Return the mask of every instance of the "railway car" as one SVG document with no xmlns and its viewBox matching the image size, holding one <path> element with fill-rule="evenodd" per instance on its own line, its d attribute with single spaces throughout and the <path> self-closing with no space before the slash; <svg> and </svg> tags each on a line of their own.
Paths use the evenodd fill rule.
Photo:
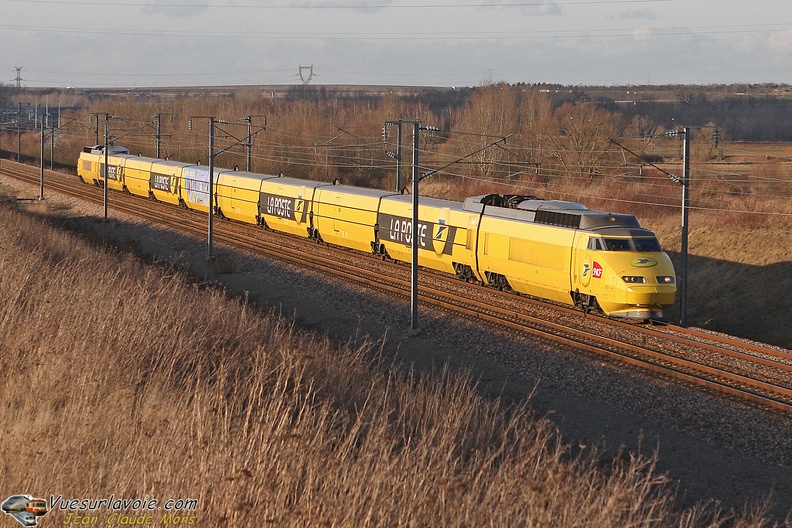
<svg viewBox="0 0 792 528">
<path fill-rule="evenodd" d="M 181 192 L 184 170 L 191 164 L 173 161 L 154 159 L 151 164 L 149 179 L 149 196 L 155 200 L 171 204 L 178 205 L 182 204 Z"/>
<path fill-rule="evenodd" d="M 124 159 L 122 170 L 123 172 L 123 180 L 125 189 L 131 194 L 143 197 L 150 197 L 152 166 L 154 160 L 148 158 L 129 156 Z"/>
<path fill-rule="evenodd" d="M 39 516 L 43 515 L 47 513 L 47 505 L 44 499 L 33 498 L 28 501 L 27 505 L 25 508 L 26 511 L 35 515 Z"/>
<path fill-rule="evenodd" d="M 418 227 L 414 230 L 418 245 L 418 265 L 458 275 L 467 280 L 482 278 L 475 272 L 475 249 L 472 236 L 475 232 L 477 217 L 463 210 L 461 204 L 453 201 L 421 197 L 419 205 Z M 412 197 L 408 195 L 393 194 L 382 198 L 378 211 L 376 236 L 372 248 L 374 252 L 401 261 L 410 262 L 412 257 Z"/>
<path fill-rule="evenodd" d="M 455 274 L 465 281 L 474 281 L 617 317 L 644 319 L 662 317 L 662 308 L 674 304 L 676 289 L 674 269 L 668 255 L 663 252 L 654 233 L 642 227 L 635 216 L 590 210 L 580 203 L 540 199 L 530 196 L 491 194 L 467 198 L 463 203 L 426 197 L 420 198 L 417 227 L 412 227 L 412 197 L 387 191 L 215 168 L 213 189 L 209 189 L 209 167 L 131 156 L 119 150 L 108 154 L 108 174 L 113 174 L 108 187 L 206 212 L 212 204 L 213 212 L 227 218 L 405 262 L 411 261 L 413 235 L 418 243 L 418 265 Z M 86 147 L 78 159 L 78 173 L 84 182 L 101 184 L 105 152 L 99 147 Z"/>
<path fill-rule="evenodd" d="M 519 200 L 512 196 L 501 198 L 498 194 L 466 199 L 464 207 L 467 211 L 479 213 L 477 244 L 476 253 L 478 257 L 479 274 L 485 278 L 487 283 L 502 289 L 511 289 L 518 292 L 570 304 L 571 249 L 575 230 L 560 226 L 554 226 L 536 222 L 532 212 L 517 207 L 532 200 Z"/>
<path fill-rule="evenodd" d="M 209 167 L 200 165 L 191 165 L 182 168 L 182 176 L 179 182 L 179 189 L 181 201 L 186 207 L 195 210 L 208 213 L 210 205 L 210 199 L 215 193 L 219 173 L 219 169 L 213 168 L 213 185 L 214 189 L 210 192 L 209 185 Z"/>
<path fill-rule="evenodd" d="M 29 501 L 33 499 L 33 497 L 29 495 L 14 495 L 9 497 L 4 501 L 0 507 L 4 512 L 19 512 L 24 511 Z"/>
<path fill-rule="evenodd" d="M 380 190 L 341 185 L 319 185 L 315 187 L 312 205 L 313 230 L 312 236 L 327 243 L 367 252 L 371 251 L 375 228 L 377 224 L 377 212 L 382 198 L 394 193 Z"/>
<path fill-rule="evenodd" d="M 259 206 L 261 195 L 261 184 L 267 177 L 259 174 L 237 171 L 222 171 L 218 173 L 216 188 L 216 200 L 217 214 L 230 219 L 251 224 L 257 224 L 259 216 Z"/>
<path fill-rule="evenodd" d="M 104 145 L 86 146 L 81 153 L 78 162 L 78 174 L 85 183 L 99 185 L 103 185 L 104 177 L 104 168 L 105 158 Z M 108 165 L 108 188 L 119 190 L 123 190 L 123 183 L 120 172 L 118 168 L 119 163 L 124 164 L 121 157 L 129 154 L 129 150 L 123 147 L 110 146 L 107 153 Z"/>
<path fill-rule="evenodd" d="M 267 178 L 262 181 L 259 207 L 258 224 L 273 230 L 304 237 L 320 238 L 314 224 L 313 210 L 316 189 L 321 186 L 327 186 L 331 184 L 277 176 L 279 177 Z"/>
<path fill-rule="evenodd" d="M 668 256 L 662 251 L 654 233 L 642 228 L 635 216 L 588 210 L 584 205 L 572 202 L 538 200 L 533 197 L 487 195 L 467 199 L 464 205 L 465 210 L 480 212 L 477 252 L 479 271 L 489 284 L 579 307 L 584 310 L 598 310 L 610 316 L 643 319 L 662 317 L 662 308 L 674 304 L 676 289 L 673 266 Z"/>
</svg>

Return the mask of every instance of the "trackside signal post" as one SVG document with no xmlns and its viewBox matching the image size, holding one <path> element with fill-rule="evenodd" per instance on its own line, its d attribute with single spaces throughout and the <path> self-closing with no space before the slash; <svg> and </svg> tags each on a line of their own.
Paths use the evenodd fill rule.
<svg viewBox="0 0 792 528">
<path fill-rule="evenodd" d="M 413 159 L 412 182 L 412 225 L 411 248 L 411 317 L 410 332 L 417 335 L 418 329 L 418 243 L 417 238 L 418 222 L 419 192 L 418 188 L 419 178 L 419 142 L 420 122 L 417 121 L 413 123 L 414 127 L 413 136 Z"/>
<path fill-rule="evenodd" d="M 667 172 L 651 162 L 647 163 L 668 176 L 670 180 L 682 186 L 682 204 L 681 239 L 681 263 L 679 272 L 677 276 L 678 290 L 680 297 L 680 326 L 687 326 L 687 293 L 688 271 L 688 241 L 690 194 L 690 155 L 691 127 L 683 127 L 682 131 L 672 130 L 665 132 L 665 136 L 672 137 L 683 136 L 683 174 L 681 178 L 676 174 Z M 611 142 L 637 157 L 642 157 L 613 139 L 609 138 Z M 717 147 L 721 135 L 716 128 L 713 134 L 713 141 Z M 701 126 L 695 128 L 713 128 L 709 126 Z"/>
<path fill-rule="evenodd" d="M 397 160 L 397 192 L 401 192 L 400 174 L 401 168 L 402 123 L 414 124 L 413 139 L 413 168 L 412 179 L 413 211 L 412 222 L 413 230 L 411 243 L 412 255 L 411 315 L 411 323 L 410 334 L 418 334 L 417 322 L 418 314 L 417 304 L 418 256 L 418 248 L 415 236 L 418 224 L 418 183 L 423 179 L 431 176 L 475 154 L 507 140 L 512 134 L 498 139 L 437 169 L 430 170 L 420 175 L 419 170 L 419 134 L 421 130 L 437 132 L 440 128 L 432 126 L 421 127 L 420 121 L 398 120 L 394 121 L 386 121 L 383 127 L 383 141 L 387 143 L 388 139 L 388 127 L 398 124 L 397 152 L 385 151 L 388 156 Z"/>
<path fill-rule="evenodd" d="M 392 126 L 397 126 L 397 145 L 396 152 L 386 150 L 386 155 L 391 158 L 395 159 L 397 163 L 396 168 L 396 192 L 401 192 L 402 190 L 401 184 L 402 162 L 402 128 L 403 120 L 398 120 L 394 121 L 386 121 L 383 127 L 383 141 L 387 142 L 388 138 L 388 129 Z"/>
<path fill-rule="evenodd" d="M 162 132 L 162 116 L 170 116 L 172 119 L 173 115 L 165 113 L 159 113 L 151 117 L 156 119 L 156 133 L 154 137 L 156 138 L 156 158 L 161 160 L 161 138 L 163 137 Z"/>
<path fill-rule="evenodd" d="M 246 170 L 251 173 L 252 169 L 252 153 L 253 139 L 258 132 L 266 130 L 267 120 L 265 115 L 250 115 L 244 118 L 240 118 L 240 121 L 247 122 L 247 138 L 243 144 L 246 148 L 247 153 L 246 158 Z M 253 129 L 253 118 L 263 118 L 263 124 L 255 132 Z"/>
<path fill-rule="evenodd" d="M 691 127 L 683 127 L 683 175 L 681 179 L 676 174 L 669 174 L 671 180 L 682 185 L 682 209 L 681 232 L 681 266 L 678 283 L 679 283 L 678 289 L 680 297 L 680 325 L 684 327 L 687 326 L 687 294 L 688 272 L 688 242 L 689 220 L 690 190 L 690 135 Z M 674 136 L 678 135 L 679 131 L 671 131 L 666 135 Z"/>
<path fill-rule="evenodd" d="M 680 288 L 680 323 L 683 327 L 687 326 L 687 318 L 686 314 L 687 306 L 688 259 L 688 223 L 690 196 L 690 127 L 684 127 L 683 166 L 682 193 L 683 191 L 682 204 L 681 247 L 681 263 L 683 279 Z"/>
</svg>

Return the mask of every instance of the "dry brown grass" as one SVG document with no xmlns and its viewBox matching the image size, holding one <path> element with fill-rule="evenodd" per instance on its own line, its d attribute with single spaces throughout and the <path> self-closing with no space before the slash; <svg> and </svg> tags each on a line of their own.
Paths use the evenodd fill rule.
<svg viewBox="0 0 792 528">
<path fill-rule="evenodd" d="M 5 208 L 0 210 L 0 294 L 5 301 L 0 317 L 3 483 L 8 492 L 83 498 L 198 498 L 197 526 L 281 526 L 765 526 L 761 510 L 734 517 L 708 505 L 677 512 L 665 478 L 654 473 L 652 458 L 623 457 L 602 468 L 595 452 L 572 456 L 546 421 L 534 420 L 524 406 L 508 408 L 477 395 L 466 376 L 444 372 L 433 375 L 406 374 L 378 362 L 372 343 L 338 348 L 323 338 L 304 333 L 275 314 L 262 314 L 216 290 L 192 285 L 178 274 L 142 265 L 132 257 L 98 252 L 74 237 Z M 45 522 L 62 522 L 64 514 L 56 511 Z"/>
</svg>

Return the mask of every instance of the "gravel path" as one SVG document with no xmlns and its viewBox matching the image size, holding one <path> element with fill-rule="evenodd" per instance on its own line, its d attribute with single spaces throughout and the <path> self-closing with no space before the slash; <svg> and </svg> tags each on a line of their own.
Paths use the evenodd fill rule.
<svg viewBox="0 0 792 528">
<path fill-rule="evenodd" d="M 278 308 L 283 315 L 295 318 L 300 326 L 321 331 L 340 341 L 371 339 L 384 341 L 383 352 L 410 367 L 439 370 L 445 365 L 470 371 L 483 392 L 519 402 L 528 397 L 537 414 L 551 419 L 572 448 L 596 448 L 604 461 L 637 452 L 645 454 L 658 453 L 658 470 L 667 474 L 676 484 L 680 506 L 689 506 L 700 501 L 717 500 L 723 507 L 741 509 L 744 505 L 770 496 L 774 505 L 772 513 L 775 520 L 792 519 L 792 417 L 755 408 L 588 355 L 529 338 L 489 330 L 449 314 L 421 308 L 418 336 L 408 337 L 409 302 L 392 300 L 354 286 L 328 281 L 314 274 L 218 248 L 223 266 L 212 269 L 205 262 L 205 242 L 167 233 L 155 226 L 119 216 L 110 209 L 114 221 L 101 223 L 101 206 L 85 205 L 49 192 L 46 206 L 68 216 L 94 218 L 79 220 L 150 255 L 190 268 L 193 273 L 223 283 L 233 292 L 243 294 L 263 306 Z M 1 183 L 19 189 L 21 196 L 35 196 L 38 190 L 4 177 Z"/>
</svg>

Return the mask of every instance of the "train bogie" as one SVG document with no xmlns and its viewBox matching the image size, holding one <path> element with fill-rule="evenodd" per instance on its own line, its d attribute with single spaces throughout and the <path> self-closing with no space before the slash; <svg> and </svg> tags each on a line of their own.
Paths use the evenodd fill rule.
<svg viewBox="0 0 792 528">
<path fill-rule="evenodd" d="M 324 242 L 362 251 L 370 252 L 375 239 L 375 228 L 380 200 L 384 197 L 394 193 L 378 190 L 339 185 L 319 186 L 315 190 L 313 206 L 313 224 L 317 234 Z"/>
<path fill-rule="evenodd" d="M 312 215 L 314 195 L 317 187 L 328 184 L 290 178 L 274 177 L 268 177 L 262 181 L 258 207 L 259 223 L 273 230 L 303 237 L 311 235 L 314 229 Z"/>
</svg>

